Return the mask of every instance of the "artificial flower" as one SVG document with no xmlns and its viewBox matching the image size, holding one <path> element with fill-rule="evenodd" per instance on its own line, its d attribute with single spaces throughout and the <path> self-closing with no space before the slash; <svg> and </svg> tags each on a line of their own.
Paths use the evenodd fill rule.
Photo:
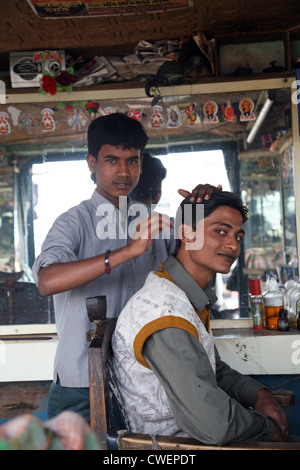
<svg viewBox="0 0 300 470">
<path fill-rule="evenodd" d="M 60 73 L 56 78 L 56 82 L 60 84 L 61 86 L 65 87 L 70 85 L 74 82 L 75 78 L 74 75 L 70 74 L 67 70 L 65 70 L 61 72 Z"/>
<path fill-rule="evenodd" d="M 70 67 L 65 70 L 54 76 L 51 75 L 48 71 L 44 71 L 41 81 L 41 86 L 39 89 L 39 93 L 44 94 L 56 95 L 56 92 L 65 91 L 71 92 L 73 87 L 73 83 L 75 80 L 73 69 L 74 68 Z"/>
<path fill-rule="evenodd" d="M 54 78 L 49 75 L 44 75 L 42 78 L 42 89 L 45 93 L 49 93 L 51 95 L 55 95 L 57 90 L 56 87 L 56 82 Z"/>
</svg>

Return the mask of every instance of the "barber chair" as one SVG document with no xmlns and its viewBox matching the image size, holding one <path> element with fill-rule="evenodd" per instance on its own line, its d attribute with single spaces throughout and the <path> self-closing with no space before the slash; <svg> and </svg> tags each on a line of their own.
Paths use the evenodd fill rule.
<svg viewBox="0 0 300 470">
<path fill-rule="evenodd" d="M 99 439 L 103 450 L 182 450 L 186 451 L 205 450 L 300 450 L 300 442 L 241 442 L 220 446 L 206 445 L 192 438 L 188 438 L 169 436 L 153 436 L 131 432 L 127 421 L 124 407 L 114 374 L 112 366 L 112 356 L 111 339 L 116 323 L 116 318 L 106 319 L 104 310 L 106 305 L 102 300 L 102 311 L 93 312 L 93 320 L 96 324 L 89 347 L 88 357 L 89 367 L 90 411 L 90 426 Z M 293 406 L 293 393 L 286 391 L 278 391 L 276 397 L 282 406 Z M 96 300 L 93 305 L 98 305 Z"/>
</svg>

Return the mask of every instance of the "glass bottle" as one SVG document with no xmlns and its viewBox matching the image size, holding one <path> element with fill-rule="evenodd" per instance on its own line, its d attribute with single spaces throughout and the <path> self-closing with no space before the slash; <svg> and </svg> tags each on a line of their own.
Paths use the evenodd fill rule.
<svg viewBox="0 0 300 470">
<path fill-rule="evenodd" d="M 266 328 L 272 330 L 277 329 L 277 322 L 279 314 L 279 310 L 283 308 L 284 301 L 282 293 L 278 286 L 275 276 L 270 278 L 269 290 L 263 295 L 263 300 L 265 311 Z"/>
<path fill-rule="evenodd" d="M 286 309 L 280 309 L 278 318 L 277 322 L 277 326 L 279 331 L 288 331 L 289 329 L 289 324 L 288 313 Z"/>
<path fill-rule="evenodd" d="M 253 323 L 253 328 L 257 330 L 260 329 L 264 329 L 263 301 L 262 298 L 260 280 L 258 279 L 249 279 L 248 282 L 249 286 L 250 306 L 252 315 Z"/>
</svg>

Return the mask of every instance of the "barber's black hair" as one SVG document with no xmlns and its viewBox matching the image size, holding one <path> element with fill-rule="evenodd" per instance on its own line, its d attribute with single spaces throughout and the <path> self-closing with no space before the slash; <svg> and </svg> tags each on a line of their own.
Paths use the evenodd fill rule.
<svg viewBox="0 0 300 470">
<path fill-rule="evenodd" d="M 138 184 L 132 191 L 130 194 L 130 198 L 136 201 L 144 201 L 149 199 L 155 200 L 157 193 L 159 184 L 161 183 L 166 176 L 167 170 L 159 159 L 146 152 L 143 153 L 142 172 Z"/>
<path fill-rule="evenodd" d="M 131 148 L 135 148 L 142 151 L 146 146 L 148 138 L 144 129 L 140 122 L 121 113 L 113 113 L 108 115 L 97 117 L 89 126 L 87 135 L 88 145 L 88 152 L 96 158 L 97 158 L 99 151 L 103 145 L 121 146 L 127 149 Z"/>
<path fill-rule="evenodd" d="M 175 222 L 175 233 L 178 234 L 178 230 L 180 226 L 186 223 L 195 230 L 197 225 L 200 220 L 196 220 L 202 215 L 197 209 L 197 205 L 203 204 L 204 210 L 204 218 L 208 217 L 212 213 L 220 206 L 228 206 L 240 212 L 244 224 L 248 219 L 248 208 L 237 194 L 232 192 L 216 190 L 207 201 L 205 198 L 202 203 L 190 202 L 190 197 L 185 198 L 181 203 L 177 211 Z M 177 251 L 181 243 L 180 239 L 177 239 Z M 189 206 L 189 210 L 185 210 L 185 206 Z"/>
</svg>

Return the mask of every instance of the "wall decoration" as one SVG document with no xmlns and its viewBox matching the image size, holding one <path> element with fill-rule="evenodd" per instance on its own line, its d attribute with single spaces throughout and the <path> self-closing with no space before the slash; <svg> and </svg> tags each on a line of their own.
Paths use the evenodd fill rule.
<svg viewBox="0 0 300 470">
<path fill-rule="evenodd" d="M 43 71 L 43 75 L 41 81 L 41 85 L 39 89 L 40 94 L 49 94 L 53 96 L 58 92 L 64 91 L 71 92 L 73 88 L 73 84 L 75 80 L 73 67 L 70 67 L 60 72 L 56 75 L 52 75 L 51 73 L 46 70 Z"/>
<path fill-rule="evenodd" d="M 111 107 L 107 107 L 104 109 L 104 113 L 107 115 L 114 113 L 116 113 L 116 112 L 115 108 Z"/>
<path fill-rule="evenodd" d="M 7 122 L 8 114 L 5 112 L 0 112 L 0 134 L 5 135 L 10 133 L 10 125 L 8 121 Z"/>
<path fill-rule="evenodd" d="M 18 125 L 19 117 L 22 111 L 19 109 L 13 106 L 9 106 L 7 109 L 10 115 L 12 120 L 12 124 L 15 126 L 17 126 Z"/>
<path fill-rule="evenodd" d="M 168 116 L 167 127 L 170 128 L 177 128 L 181 126 L 180 118 L 180 114 L 179 109 L 177 105 L 175 105 L 168 108 L 167 107 Z"/>
<path fill-rule="evenodd" d="M 248 98 L 243 98 L 239 103 L 239 108 L 241 113 L 240 117 L 240 121 L 244 122 L 247 121 L 256 120 L 255 115 L 253 111 L 254 107 L 254 103 L 252 99 L 247 97 Z"/>
<path fill-rule="evenodd" d="M 203 111 L 204 115 L 203 123 L 207 124 L 220 122 L 219 121 L 217 114 L 218 110 L 218 106 L 216 102 L 211 100 L 209 100 L 204 103 L 203 107 Z"/>
<path fill-rule="evenodd" d="M 31 134 L 32 130 L 30 130 L 38 124 L 31 114 L 27 115 L 25 113 L 19 118 L 18 123 L 18 128 L 21 130 L 25 125 L 29 134 Z"/>
<path fill-rule="evenodd" d="M 87 101 L 89 102 L 85 104 L 85 108 L 89 113 L 91 121 L 92 121 L 96 118 L 99 107 L 99 103 L 94 101 Z"/>
<path fill-rule="evenodd" d="M 79 1 L 73 0 L 27 0 L 32 9 L 39 17 L 46 18 L 53 18 L 88 17 L 123 15 L 136 13 L 164 11 L 178 9 L 193 7 L 193 0 L 150 0 L 143 2 L 136 0 L 129 2 L 119 2 L 103 0 L 83 0 Z"/>
<path fill-rule="evenodd" d="M 42 130 L 45 132 L 53 132 L 55 129 L 55 122 L 52 116 L 53 114 L 53 110 L 49 108 L 46 108 L 41 111 L 41 112 L 43 116 L 42 119 Z"/>
<path fill-rule="evenodd" d="M 224 118 L 225 121 L 230 122 L 236 122 L 236 118 L 237 120 L 232 104 L 231 106 L 231 102 L 228 98 L 226 105 L 226 108 L 223 104 L 222 107 L 222 111 Z"/>
<path fill-rule="evenodd" d="M 200 117 L 197 112 L 195 103 L 192 103 L 185 107 L 186 120 L 187 119 L 189 125 L 193 126 L 194 125 L 197 123 L 200 123 L 201 121 Z"/>
<path fill-rule="evenodd" d="M 87 118 L 84 113 L 80 110 L 81 111 L 77 111 L 75 108 L 74 111 L 69 115 L 67 120 L 70 127 L 74 130 L 75 130 L 77 126 L 78 131 L 79 130 L 81 130 L 81 126 L 85 126 L 87 122 Z"/>
<path fill-rule="evenodd" d="M 153 111 L 153 115 L 152 113 L 150 124 L 152 128 L 161 128 L 164 124 L 164 119 L 162 115 L 163 108 L 160 106 L 157 105 L 152 107 Z"/>
<path fill-rule="evenodd" d="M 129 112 L 128 110 L 127 116 L 134 119 L 138 121 L 140 121 L 143 116 L 143 113 L 140 111 L 136 111 L 132 109 Z"/>
</svg>

